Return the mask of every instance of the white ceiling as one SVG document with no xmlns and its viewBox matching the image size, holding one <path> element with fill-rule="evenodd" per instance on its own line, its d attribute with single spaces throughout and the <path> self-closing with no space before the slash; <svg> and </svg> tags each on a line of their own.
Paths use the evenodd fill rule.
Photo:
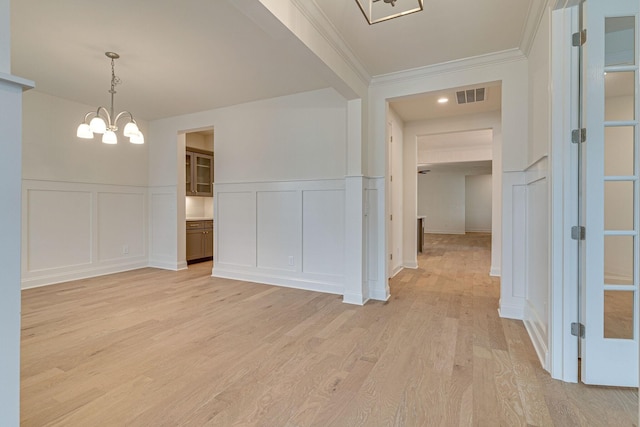
<svg viewBox="0 0 640 427">
<path fill-rule="evenodd" d="M 501 108 L 501 82 L 492 82 L 481 85 L 476 85 L 453 88 L 403 98 L 390 101 L 390 106 L 405 123 L 413 121 L 417 121 L 443 118 L 463 115 L 485 113 L 483 112 L 499 111 Z M 459 105 L 456 101 L 456 91 L 479 88 L 477 87 L 485 87 L 486 101 Z M 438 102 L 438 99 L 445 97 L 449 101 L 443 104 Z"/>
<path fill-rule="evenodd" d="M 139 117 L 150 120 L 320 88 L 329 86 L 325 67 L 256 0 L 150 0 L 89 2 L 85 0 L 11 0 L 12 52 L 12 74 L 36 81 L 36 90 L 90 105 L 108 104 L 110 65 L 104 51 L 116 51 L 122 56 L 116 63 L 116 73 L 123 82 L 117 87 L 116 110 L 130 110 Z M 354 0 L 315 0 L 370 75 L 376 75 L 499 51 L 522 47 L 529 8 L 535 9 L 543 0 L 425 0 L 425 11 L 370 26 L 366 22 Z M 314 0 L 292 0 L 296 2 L 310 2 Z"/>
<path fill-rule="evenodd" d="M 370 74 L 374 76 L 486 54 L 520 47 L 525 35 L 525 24 L 530 7 L 538 6 L 539 0 L 424 0 L 424 10 L 419 12 L 371 25 L 366 22 L 355 0 L 316 0 L 316 2 L 336 28 Z"/>
</svg>

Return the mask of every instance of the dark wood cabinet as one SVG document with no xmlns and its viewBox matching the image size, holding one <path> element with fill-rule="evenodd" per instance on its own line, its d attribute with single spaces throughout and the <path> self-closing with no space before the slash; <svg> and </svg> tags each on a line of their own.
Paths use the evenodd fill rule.
<svg viewBox="0 0 640 427">
<path fill-rule="evenodd" d="M 186 196 L 200 196 L 213 197 L 213 192 L 214 162 L 213 153 L 201 151 L 197 151 L 194 149 L 187 148 L 185 160 L 185 170 Z"/>
<path fill-rule="evenodd" d="M 213 255 L 213 221 L 209 220 L 203 221 L 187 221 L 186 230 L 186 257 L 187 263 L 212 259 Z"/>
</svg>

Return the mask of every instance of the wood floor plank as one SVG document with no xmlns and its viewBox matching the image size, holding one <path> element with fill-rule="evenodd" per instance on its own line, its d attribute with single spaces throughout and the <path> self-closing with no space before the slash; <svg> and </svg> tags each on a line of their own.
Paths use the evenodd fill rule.
<svg viewBox="0 0 640 427">
<path fill-rule="evenodd" d="M 284 426 L 288 427 L 367 426 L 637 426 L 638 390 L 592 387 L 555 381 L 542 369 L 522 322 L 498 318 L 499 280 L 489 276 L 491 236 L 475 233 L 466 235 L 427 235 L 424 253 L 419 256 L 419 268 L 402 271 L 390 281 L 391 297 L 387 302 L 371 301 L 361 308 L 343 303 L 340 296 L 211 277 L 211 262 L 191 265 L 187 271 L 172 272 L 148 268 L 23 291 L 21 367 L 21 425 L 26 426 Z"/>
</svg>

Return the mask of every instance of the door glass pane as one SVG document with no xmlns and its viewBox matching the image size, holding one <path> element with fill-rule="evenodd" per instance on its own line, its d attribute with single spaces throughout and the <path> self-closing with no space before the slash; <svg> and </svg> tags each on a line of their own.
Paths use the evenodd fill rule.
<svg viewBox="0 0 640 427">
<path fill-rule="evenodd" d="M 186 192 L 189 193 L 192 191 L 191 184 L 191 155 L 187 154 L 186 155 L 185 170 L 185 174 Z"/>
<path fill-rule="evenodd" d="M 635 168 L 634 127 L 630 126 L 625 126 L 621 127 L 605 127 L 605 176 L 630 176 L 634 175 Z"/>
<path fill-rule="evenodd" d="M 626 65 L 635 65 L 635 16 L 628 16 L 626 17 L 610 17 L 605 19 L 605 66 Z"/>
<path fill-rule="evenodd" d="M 634 249 L 633 247 L 634 241 L 634 236 L 614 236 L 604 236 L 604 279 L 606 284 L 633 285 Z"/>
<path fill-rule="evenodd" d="M 633 325 L 634 325 L 634 291 L 604 291 L 604 338 L 633 339 L 634 335 Z"/>
<path fill-rule="evenodd" d="M 635 116 L 634 96 L 635 90 L 635 71 L 627 71 L 623 72 L 609 72 L 604 76 L 605 84 L 605 121 L 623 121 L 634 120 Z"/>
<path fill-rule="evenodd" d="M 604 198 L 605 230 L 634 230 L 634 181 L 609 181 L 604 183 Z"/>
</svg>

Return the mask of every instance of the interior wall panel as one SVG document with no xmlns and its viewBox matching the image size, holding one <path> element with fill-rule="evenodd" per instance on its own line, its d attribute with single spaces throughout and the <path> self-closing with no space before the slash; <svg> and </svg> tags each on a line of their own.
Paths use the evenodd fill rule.
<svg viewBox="0 0 640 427">
<path fill-rule="evenodd" d="M 76 191 L 39 189 L 32 189 L 27 191 L 27 213 L 26 217 L 27 237 L 27 257 L 26 261 L 27 271 L 36 271 L 87 264 L 91 263 L 92 251 L 92 193 L 87 191 Z"/>
<path fill-rule="evenodd" d="M 255 192 L 222 192 L 217 194 L 216 230 L 214 234 L 217 238 L 217 246 L 215 252 L 217 256 L 216 261 L 222 264 L 251 267 L 256 265 L 256 199 Z"/>
<path fill-rule="evenodd" d="M 329 191 L 304 191 L 303 196 L 303 271 L 309 273 L 319 273 L 333 275 L 344 275 L 344 191 L 327 190 Z"/>
<path fill-rule="evenodd" d="M 264 268 L 295 271 L 297 266 L 301 263 L 301 232 L 300 193 L 293 191 L 270 191 L 257 193 L 257 267 Z"/>
<path fill-rule="evenodd" d="M 146 206 L 147 202 L 147 189 L 142 187 L 32 180 L 23 180 L 23 196 L 22 207 L 24 219 L 22 223 L 22 287 L 26 288 L 45 285 L 144 267 L 148 265 Z"/>
<path fill-rule="evenodd" d="M 98 260 L 105 260 L 117 259 L 129 256 L 144 256 L 144 240 L 145 236 L 144 217 L 145 213 L 144 206 L 145 199 L 143 194 L 110 193 L 98 193 Z"/>
</svg>

